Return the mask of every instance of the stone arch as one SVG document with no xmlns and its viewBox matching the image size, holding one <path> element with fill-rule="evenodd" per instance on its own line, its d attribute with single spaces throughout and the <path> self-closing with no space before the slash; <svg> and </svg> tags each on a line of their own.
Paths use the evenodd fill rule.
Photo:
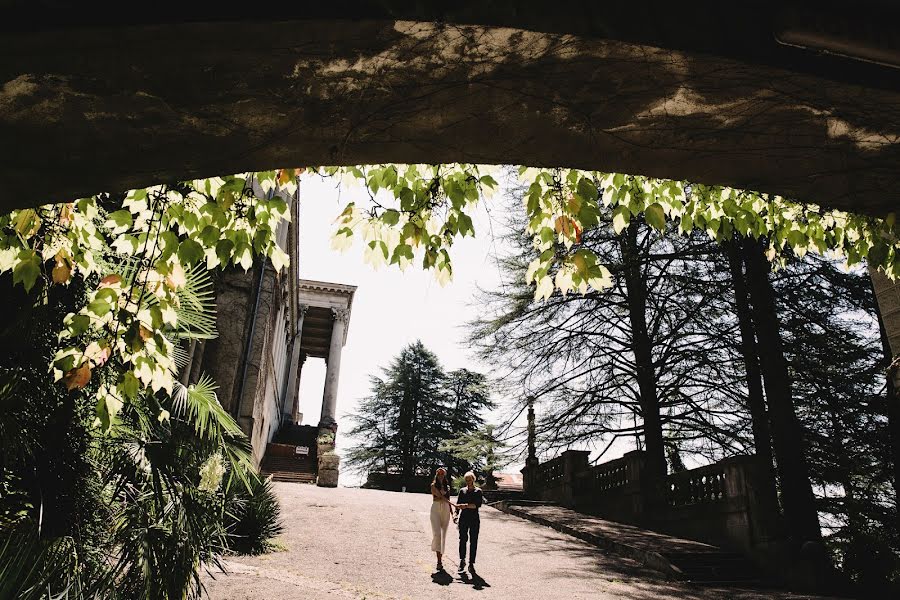
<svg viewBox="0 0 900 600">
<path fill-rule="evenodd" d="M 487 2 L 447 9 L 416 2 L 327 3 L 315 8 L 268 0 L 249 5 L 197 2 L 192 9 L 164 0 L 135 18 L 102 1 L 69 9 L 53 1 L 13 2 L 0 37 L 0 169 L 4 183 L 0 210 L 169 180 L 291 165 L 387 162 L 477 162 L 582 167 L 678 178 L 755 189 L 840 208 L 882 214 L 896 207 L 900 178 L 900 71 L 884 64 L 898 55 L 894 38 L 875 39 L 865 32 L 875 24 L 896 22 L 895 13 L 879 2 L 865 2 L 851 13 L 826 2 L 805 14 L 799 2 L 730 3 L 700 2 L 691 7 L 655 1 L 598 7 L 595 2 Z M 864 58 L 876 50 L 882 65 L 797 48 L 799 41 L 830 36 Z"/>
</svg>

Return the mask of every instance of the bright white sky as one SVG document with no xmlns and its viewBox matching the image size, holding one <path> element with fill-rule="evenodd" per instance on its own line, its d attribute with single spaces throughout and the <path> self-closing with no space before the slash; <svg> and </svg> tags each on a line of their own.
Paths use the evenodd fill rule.
<svg viewBox="0 0 900 600">
<path fill-rule="evenodd" d="M 478 312 L 472 303 L 476 288 L 495 289 L 500 285 L 500 272 L 491 255 L 492 246 L 501 243 L 492 236 L 490 219 L 483 208 L 473 218 L 477 234 L 455 242 L 451 251 L 455 279 L 442 288 L 431 273 L 413 265 L 402 273 L 396 265 L 375 270 L 363 261 L 363 245 L 358 239 L 352 248 L 342 253 L 331 248 L 331 236 L 335 229 L 334 220 L 351 199 L 365 206 L 366 194 L 361 188 L 337 190 L 334 180 L 304 178 L 301 182 L 299 241 L 299 270 L 301 278 L 340 283 L 358 286 L 353 302 L 347 342 L 343 350 L 338 398 L 338 451 L 346 449 L 349 440 L 340 434 L 351 427 L 344 415 L 356 409 L 358 401 L 369 393 L 369 376 L 380 372 L 402 348 L 418 339 L 438 356 L 445 369 L 468 368 L 487 374 L 488 368 L 476 359 L 465 343 L 467 322 Z M 303 368 L 300 389 L 300 406 L 304 424 L 317 424 L 320 415 L 325 366 L 322 359 L 308 359 Z M 503 220 L 497 201 L 490 208 L 497 236 Z M 341 475 L 341 485 L 359 485 L 364 480 L 344 470 Z"/>
</svg>

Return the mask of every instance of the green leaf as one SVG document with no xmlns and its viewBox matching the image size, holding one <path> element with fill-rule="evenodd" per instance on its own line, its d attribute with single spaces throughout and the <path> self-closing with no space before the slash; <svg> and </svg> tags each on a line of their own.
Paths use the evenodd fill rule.
<svg viewBox="0 0 900 600">
<path fill-rule="evenodd" d="M 220 238 L 220 233 L 219 229 L 211 225 L 207 225 L 201 232 L 199 236 L 204 245 L 211 248 L 214 247 Z"/>
<path fill-rule="evenodd" d="M 460 236 L 464 236 L 470 233 L 474 236 L 475 232 L 472 220 L 469 216 L 461 212 L 458 217 L 458 228 Z"/>
<path fill-rule="evenodd" d="M 498 184 L 494 178 L 489 175 L 485 175 L 480 178 L 480 183 L 489 187 L 494 188 L 498 186 Z"/>
<path fill-rule="evenodd" d="M 405 258 L 412 261 L 414 257 L 413 251 L 411 246 L 404 244 L 399 244 L 395 249 L 390 262 L 392 264 L 396 264 L 400 262 L 401 258 Z"/>
<path fill-rule="evenodd" d="M 132 227 L 133 221 L 131 212 L 127 210 L 119 210 L 110 214 L 108 218 L 108 222 L 112 222 L 116 227 L 125 229 L 126 230 Z"/>
<path fill-rule="evenodd" d="M 13 268 L 13 284 L 22 283 L 27 293 L 31 290 L 40 274 L 41 268 L 41 261 L 37 254 L 32 250 L 23 250 L 18 254 L 19 263 Z"/>
<path fill-rule="evenodd" d="M 790 230 L 787 235 L 787 240 L 789 244 L 793 247 L 805 247 L 807 244 L 807 236 L 803 232 L 796 230 Z"/>
<path fill-rule="evenodd" d="M 96 408 L 96 415 L 100 422 L 101 428 L 105 431 L 109 431 L 112 424 L 123 405 L 119 399 L 111 395 L 107 394 L 101 396 L 98 401 Z"/>
<path fill-rule="evenodd" d="M 646 220 L 652 227 L 658 231 L 663 231 L 665 228 L 665 214 L 662 207 L 659 203 L 655 203 L 645 208 L 644 215 Z"/>
<path fill-rule="evenodd" d="M 68 329 L 70 333 L 73 337 L 83 334 L 90 327 L 90 317 L 82 314 L 77 314 L 72 316 Z"/>
<path fill-rule="evenodd" d="M 160 238 L 165 258 L 167 258 L 173 254 L 177 250 L 179 242 L 178 236 L 174 231 L 167 230 L 160 233 Z"/>
<path fill-rule="evenodd" d="M 132 371 L 127 371 L 125 374 L 121 383 L 121 388 L 126 397 L 132 400 L 136 399 L 141 388 L 141 384 L 139 380 Z"/>
<path fill-rule="evenodd" d="M 112 305 L 105 300 L 101 299 L 95 299 L 87 305 L 87 310 L 93 313 L 99 317 L 102 317 L 108 313 L 112 309 Z"/>
<path fill-rule="evenodd" d="M 397 195 L 400 201 L 400 206 L 401 210 L 407 211 L 412 210 L 415 203 L 415 196 L 412 190 L 407 187 L 403 187 Z"/>
<path fill-rule="evenodd" d="M 227 265 L 231 260 L 233 251 L 235 246 L 233 241 L 226 239 L 221 239 L 216 243 L 215 250 L 216 254 L 223 266 Z"/>
<path fill-rule="evenodd" d="M 392 209 L 388 209 L 382 214 L 381 219 L 384 223 L 390 226 L 398 225 L 400 214 L 398 211 Z"/>
<path fill-rule="evenodd" d="M 288 208 L 287 204 L 284 200 L 277 196 L 275 196 L 269 202 L 269 212 L 277 212 L 280 214 L 284 214 L 287 212 Z"/>
<path fill-rule="evenodd" d="M 628 225 L 631 214 L 627 207 L 623 206 L 617 206 L 613 212 L 613 229 L 618 236 Z"/>
<path fill-rule="evenodd" d="M 578 182 L 576 189 L 578 195 L 585 200 L 592 201 L 596 201 L 598 198 L 598 191 L 595 185 L 591 181 L 584 177 L 582 177 Z"/>
<path fill-rule="evenodd" d="M 193 239 L 187 239 L 180 243 L 178 250 L 178 256 L 182 263 L 190 266 L 204 258 L 204 251 L 201 245 Z"/>
</svg>

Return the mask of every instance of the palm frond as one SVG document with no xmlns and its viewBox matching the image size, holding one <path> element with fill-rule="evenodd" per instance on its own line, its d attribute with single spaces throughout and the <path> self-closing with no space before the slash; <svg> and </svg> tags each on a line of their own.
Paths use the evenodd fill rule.
<svg viewBox="0 0 900 600">
<path fill-rule="evenodd" d="M 72 539 L 67 537 L 50 540 L 41 540 L 30 522 L 24 519 L 18 523 L 5 525 L 0 536 L 0 597 L 5 598 L 34 599 L 72 597 L 79 597 L 77 591 L 80 587 L 78 579 L 78 556 Z"/>
<path fill-rule="evenodd" d="M 199 436 L 208 439 L 213 439 L 227 435 L 243 435 L 242 431 L 232 417 L 220 404 L 215 393 L 217 387 L 211 378 L 203 373 L 197 383 L 189 386 L 185 386 L 176 381 L 173 396 L 173 407 L 175 414 L 192 423 Z"/>
<path fill-rule="evenodd" d="M 217 337 L 216 326 L 216 309 L 215 290 L 209 272 L 202 263 L 198 263 L 185 274 L 186 283 L 178 293 L 180 305 L 177 310 L 178 328 L 179 337 L 195 339 L 211 339 Z"/>
<path fill-rule="evenodd" d="M 173 345 L 172 359 L 173 361 L 173 374 L 177 375 L 187 366 L 189 359 L 188 350 L 182 346 L 180 336 L 174 335 L 166 336 Z"/>
</svg>

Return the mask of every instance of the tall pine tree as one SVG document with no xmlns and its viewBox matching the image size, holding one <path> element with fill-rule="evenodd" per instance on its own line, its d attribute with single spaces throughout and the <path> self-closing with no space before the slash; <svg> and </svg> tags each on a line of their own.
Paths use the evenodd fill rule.
<svg viewBox="0 0 900 600">
<path fill-rule="evenodd" d="M 449 466 L 456 473 L 469 467 L 468 463 L 454 456 L 443 447 L 446 441 L 477 430 L 484 425 L 482 412 L 493 407 L 485 376 L 463 368 L 446 374 L 437 357 L 418 340 L 403 349 L 383 371 L 382 377 L 371 377 L 371 394 L 361 402 L 358 412 L 350 416 L 355 424 L 348 435 L 359 442 L 348 451 L 347 465 L 360 471 L 379 471 L 407 476 L 429 474 L 439 465 Z"/>
</svg>

